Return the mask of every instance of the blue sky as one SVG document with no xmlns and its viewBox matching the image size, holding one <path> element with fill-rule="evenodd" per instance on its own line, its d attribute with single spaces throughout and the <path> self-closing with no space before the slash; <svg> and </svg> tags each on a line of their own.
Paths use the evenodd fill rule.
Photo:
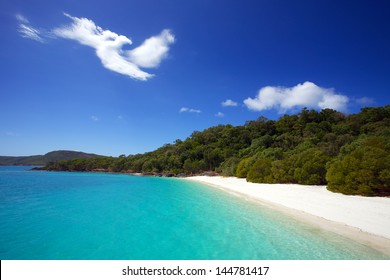
<svg viewBox="0 0 390 280">
<path fill-rule="evenodd" d="M 390 19 L 387 15 L 390 5 L 387 1 L 320 1 L 236 0 L 195 1 L 166 0 L 100 1 L 54 0 L 38 1 L 0 0 L 0 29 L 2 36 L 0 47 L 0 155 L 22 155 L 43 154 L 52 150 L 69 149 L 114 156 L 147 152 L 178 139 L 185 139 L 194 131 L 220 124 L 239 125 L 263 115 L 273 120 L 286 113 L 296 113 L 303 107 L 318 109 L 333 108 L 348 113 L 358 112 L 361 107 L 389 105 L 390 79 Z"/>
</svg>

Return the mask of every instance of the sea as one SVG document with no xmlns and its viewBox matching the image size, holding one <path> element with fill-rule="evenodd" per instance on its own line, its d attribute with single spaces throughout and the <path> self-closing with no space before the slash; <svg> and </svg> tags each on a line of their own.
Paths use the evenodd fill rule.
<svg viewBox="0 0 390 280">
<path fill-rule="evenodd" d="M 30 171 L 31 167 L 14 167 L 1 166 L 0 174 L 0 259 L 5 260 L 264 260 L 288 260 L 389 259 L 389 257 L 376 250 L 334 233 L 306 224 L 268 207 L 218 189 L 181 179 L 134 176 L 121 174 Z"/>
</svg>

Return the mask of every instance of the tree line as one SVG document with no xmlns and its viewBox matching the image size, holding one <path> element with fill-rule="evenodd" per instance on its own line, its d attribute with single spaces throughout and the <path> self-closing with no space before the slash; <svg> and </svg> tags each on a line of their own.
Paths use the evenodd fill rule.
<svg viewBox="0 0 390 280">
<path fill-rule="evenodd" d="M 192 175 L 207 172 L 215 172 L 225 176 L 234 176 L 247 179 L 247 181 L 261 183 L 293 183 L 309 185 L 321 185 L 326 184 L 329 190 L 346 194 L 373 196 L 390 196 L 390 105 L 382 107 L 372 107 L 362 108 L 358 114 L 345 115 L 332 109 L 324 109 L 320 111 L 304 109 L 297 114 L 281 116 L 277 121 L 262 117 L 239 126 L 225 125 L 214 126 L 202 131 L 194 131 L 185 141 L 177 140 L 171 144 L 167 144 L 154 151 L 142 154 L 114 157 L 103 157 L 54 162 L 45 166 L 45 170 L 72 171 L 101 171 L 152 174 L 159 174 L 165 176 Z"/>
</svg>

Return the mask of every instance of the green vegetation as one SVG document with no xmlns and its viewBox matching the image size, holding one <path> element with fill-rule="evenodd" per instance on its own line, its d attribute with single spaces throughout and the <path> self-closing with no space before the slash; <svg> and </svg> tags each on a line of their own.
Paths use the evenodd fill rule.
<svg viewBox="0 0 390 280">
<path fill-rule="evenodd" d="M 26 156 L 15 157 L 9 156 L 0 156 L 0 165 L 23 165 L 27 166 L 38 165 L 45 165 L 51 162 L 69 160 L 80 158 L 87 158 L 100 157 L 94 154 L 89 154 L 81 152 L 61 150 L 59 151 L 53 151 L 48 153 L 44 155 Z"/>
<path fill-rule="evenodd" d="M 115 158 L 105 157 L 55 162 L 48 164 L 44 169 L 51 170 L 74 171 L 101 171 L 155 174 L 167 176 L 188 175 L 214 171 L 226 176 L 236 176 L 252 182 L 267 183 L 294 183 L 312 185 L 327 184 L 329 190 L 346 194 L 390 196 L 390 105 L 383 107 L 363 108 L 360 113 L 346 116 L 339 112 L 329 109 L 319 111 L 303 109 L 300 113 L 293 115 L 285 115 L 276 121 L 261 117 L 254 121 L 248 121 L 243 126 L 221 125 L 209 128 L 201 132 L 195 131 L 185 141 L 177 140 L 172 144 L 167 144 L 152 152 Z"/>
<path fill-rule="evenodd" d="M 360 138 L 350 144 L 343 147 L 342 151 L 336 159 L 330 162 L 326 178 L 328 182 L 328 186 L 329 190 L 346 194 L 379 195 L 389 195 L 390 181 L 390 142 L 383 136 L 370 136 Z"/>
</svg>

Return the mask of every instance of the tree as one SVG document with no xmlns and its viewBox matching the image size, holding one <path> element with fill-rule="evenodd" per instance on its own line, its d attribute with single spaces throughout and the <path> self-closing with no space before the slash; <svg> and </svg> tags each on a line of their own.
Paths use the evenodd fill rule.
<svg viewBox="0 0 390 280">
<path fill-rule="evenodd" d="M 252 163 L 253 159 L 251 158 L 244 158 L 238 163 L 236 171 L 236 176 L 240 178 L 246 178 L 250 167 Z"/>
<path fill-rule="evenodd" d="M 270 183 L 274 182 L 273 179 L 271 171 L 271 163 L 272 163 L 271 159 L 267 158 L 260 158 L 255 161 L 255 162 L 250 168 L 247 175 L 247 181 L 257 183 Z"/>
<path fill-rule="evenodd" d="M 327 184 L 330 190 L 347 194 L 380 195 L 390 195 L 389 187 L 390 167 L 390 105 L 374 108 L 363 108 L 360 113 L 346 116 L 332 109 L 324 109 L 319 112 L 305 108 L 297 114 L 285 115 L 274 121 L 261 117 L 253 121 L 247 121 L 243 126 L 221 125 L 211 127 L 202 131 L 195 131 L 186 139 L 167 144 L 151 152 L 127 156 L 123 155 L 117 158 L 103 157 L 50 163 L 46 166 L 46 170 L 75 171 L 88 171 L 100 169 L 116 172 L 130 171 L 135 172 L 153 172 L 175 174 L 183 173 L 194 174 L 206 171 L 216 171 L 226 176 L 235 176 L 257 182 L 315 184 Z"/>
<path fill-rule="evenodd" d="M 236 175 L 237 167 L 240 161 L 240 159 L 235 157 L 232 157 L 223 162 L 220 167 L 217 171 L 221 173 L 224 176 L 234 176 Z"/>
<path fill-rule="evenodd" d="M 326 184 L 326 178 L 325 180 L 326 172 L 326 164 L 329 159 L 320 149 L 316 148 L 310 148 L 300 153 L 296 154 L 292 157 L 293 165 L 295 167 L 294 172 L 294 177 L 295 181 L 299 184 L 312 185 L 317 185 Z"/>
<path fill-rule="evenodd" d="M 371 196 L 373 195 L 386 196 L 390 195 L 390 147 L 385 137 L 370 136 L 364 137 L 355 141 L 344 148 L 342 153 L 333 161 L 328 164 L 328 170 L 326 176 L 328 183 L 328 189 L 335 192 L 340 192 L 345 194 L 349 194 Z"/>
</svg>

